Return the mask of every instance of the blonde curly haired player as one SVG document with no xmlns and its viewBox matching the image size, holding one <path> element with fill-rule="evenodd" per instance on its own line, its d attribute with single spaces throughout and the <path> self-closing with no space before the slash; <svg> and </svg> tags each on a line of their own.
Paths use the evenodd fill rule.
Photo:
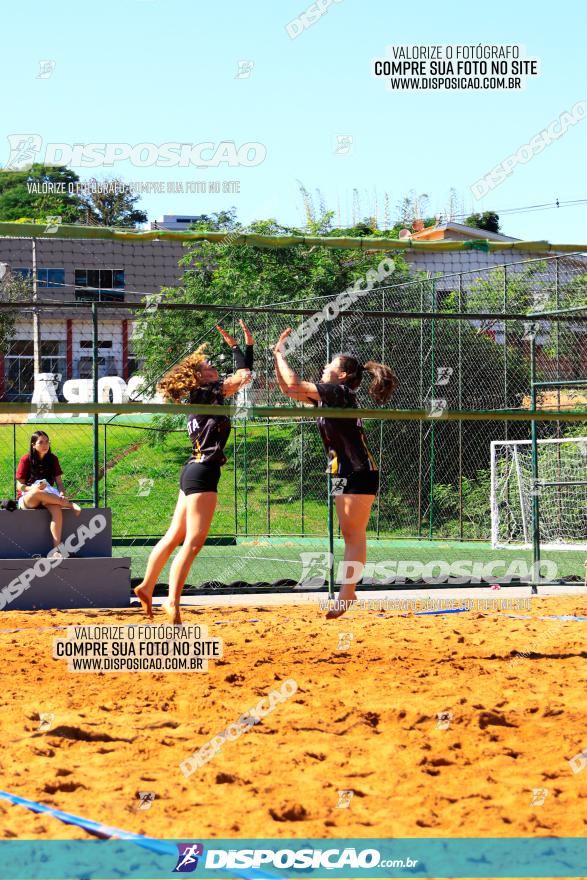
<svg viewBox="0 0 587 880">
<path fill-rule="evenodd" d="M 217 325 L 217 329 L 225 341 L 233 350 L 237 369 L 233 374 L 221 381 L 218 371 L 209 361 L 205 344 L 172 368 L 158 383 L 158 390 L 166 399 L 176 402 L 188 401 L 195 405 L 195 411 L 188 416 L 187 428 L 192 447 L 192 455 L 181 471 L 179 494 L 171 523 L 166 533 L 151 551 L 143 580 L 134 590 L 147 617 L 153 619 L 152 598 L 157 579 L 174 550 L 182 545 L 171 566 L 169 580 L 169 596 L 162 606 L 172 624 L 181 624 L 180 598 L 190 568 L 205 542 L 217 504 L 217 490 L 222 467 L 227 461 L 224 450 L 231 428 L 231 419 L 220 412 L 225 399 L 233 395 L 250 382 L 253 362 L 253 338 L 246 324 L 241 320 L 246 346 L 244 355 L 233 337 Z M 219 415 L 202 415 L 197 412 L 198 405 L 218 404 Z"/>
</svg>

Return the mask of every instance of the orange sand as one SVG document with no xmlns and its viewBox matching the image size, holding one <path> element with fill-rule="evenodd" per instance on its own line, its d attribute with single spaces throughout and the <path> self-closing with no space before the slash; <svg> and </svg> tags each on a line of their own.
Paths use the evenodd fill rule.
<svg viewBox="0 0 587 880">
<path fill-rule="evenodd" d="M 584 836 L 587 830 L 587 772 L 574 774 L 567 762 L 587 745 L 586 702 L 586 623 L 512 619 L 475 613 L 415 617 L 358 610 L 338 621 L 326 623 L 317 608 L 307 606 L 186 609 L 184 623 L 208 623 L 211 635 L 224 638 L 224 660 L 210 662 L 209 673 L 68 674 L 65 660 L 52 660 L 52 640 L 59 632 L 38 632 L 35 628 L 68 624 L 141 622 L 139 612 L 4 612 L 0 617 L 0 628 L 25 627 L 25 632 L 0 632 L 2 655 L 2 789 L 137 833 L 186 839 L 232 837 L 301 837 Z M 227 742 L 211 762 L 187 779 L 179 772 L 178 763 L 240 716 L 285 678 L 295 678 L 299 692 L 235 742 Z M 87 838 L 84 831 L 0 801 L 1 838 Z M 587 598 L 534 599 L 532 614 L 587 614 Z M 139 790 L 156 793 L 150 810 L 137 810 Z M 51 731 L 38 732 L 39 712 L 55 714 Z M 549 789 L 543 806 L 530 806 L 533 788 Z M 338 807 L 338 789 L 355 792 L 348 809 Z M 452 712 L 449 730 L 437 729 L 437 712 Z M 349 650 L 337 650 L 340 632 L 354 633 Z M 510 659 L 515 650 L 537 653 L 514 664 Z"/>
</svg>

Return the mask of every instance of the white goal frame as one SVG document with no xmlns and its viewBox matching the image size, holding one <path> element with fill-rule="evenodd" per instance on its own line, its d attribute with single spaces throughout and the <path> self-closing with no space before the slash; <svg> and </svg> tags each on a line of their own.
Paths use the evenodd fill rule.
<svg viewBox="0 0 587 880">
<path fill-rule="evenodd" d="M 491 518 L 491 542 L 492 548 L 509 550 L 516 549 L 532 549 L 533 545 L 532 539 L 533 533 L 532 511 L 530 495 L 529 515 L 527 502 L 524 493 L 518 456 L 519 447 L 532 448 L 532 440 L 493 440 L 491 444 L 491 473 L 490 496 Z M 524 541 L 507 543 L 499 540 L 500 516 L 497 495 L 497 453 L 498 447 L 506 447 L 513 448 L 515 467 L 518 473 L 517 487 L 520 497 L 520 510 Z M 587 534 L 583 542 L 540 543 L 540 549 L 560 551 L 564 550 L 581 551 L 587 551 Z M 587 436 L 553 438 L 536 440 L 539 448 L 546 445 L 565 444 L 584 444 L 587 448 Z M 540 471 L 537 478 L 540 482 Z"/>
</svg>

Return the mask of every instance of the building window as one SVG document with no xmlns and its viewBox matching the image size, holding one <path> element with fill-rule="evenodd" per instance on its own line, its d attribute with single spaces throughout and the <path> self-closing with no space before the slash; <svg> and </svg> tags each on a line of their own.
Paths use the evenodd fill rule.
<svg viewBox="0 0 587 880">
<path fill-rule="evenodd" d="M 65 269 L 56 269 L 42 268 L 37 270 L 38 284 L 39 288 L 59 289 L 65 286 Z"/>
<path fill-rule="evenodd" d="M 9 352 L 5 357 L 5 399 L 15 401 L 30 399 L 34 389 L 33 341 L 16 340 L 11 342 Z M 58 395 L 61 396 L 61 390 L 66 377 L 66 341 L 47 341 L 41 343 L 41 372 L 60 374 L 60 378 L 57 388 Z"/>
<path fill-rule="evenodd" d="M 37 268 L 37 276 L 38 288 L 42 288 L 59 289 L 65 287 L 65 270 L 62 268 Z M 32 281 L 32 269 L 24 267 L 16 267 L 13 272 L 26 280 Z"/>
<path fill-rule="evenodd" d="M 116 359 L 112 340 L 98 340 L 98 378 L 118 375 Z M 86 339 L 79 342 L 80 356 L 75 366 L 76 377 L 87 379 L 91 379 L 93 375 L 93 345 L 92 340 Z"/>
<path fill-rule="evenodd" d="M 100 269 L 91 269 L 83 268 L 75 270 L 75 299 L 85 301 L 124 301 L 125 274 L 124 270 Z"/>
</svg>

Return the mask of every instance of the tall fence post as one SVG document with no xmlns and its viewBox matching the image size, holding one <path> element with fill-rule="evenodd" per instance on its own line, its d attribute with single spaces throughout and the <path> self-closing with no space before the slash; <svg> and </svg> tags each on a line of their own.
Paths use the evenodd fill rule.
<svg viewBox="0 0 587 880">
<path fill-rule="evenodd" d="M 304 444 L 305 440 L 304 429 L 304 419 L 299 419 L 299 455 L 300 477 L 300 502 L 301 524 L 301 536 L 305 537 L 305 515 L 304 492 L 304 464 L 305 460 L 304 451 Z M 305 366 L 304 343 L 304 337 L 302 333 L 301 344 L 301 363 L 300 368 L 302 381 L 305 381 Z"/>
<path fill-rule="evenodd" d="M 531 422 L 532 475 L 532 533 L 533 555 L 532 586 L 532 593 L 537 593 L 537 583 L 540 579 L 540 509 L 538 491 L 538 458 L 537 425 L 536 419 L 534 417 Z M 530 338 L 530 369 L 531 391 L 531 408 L 534 413 L 536 409 L 536 338 L 533 332 Z"/>
<path fill-rule="evenodd" d="M 91 305 L 92 307 L 92 372 L 93 394 L 93 402 L 98 404 L 98 319 L 97 304 L 94 300 Z M 99 506 L 99 416 L 97 412 L 93 414 L 93 505 L 96 509 Z"/>
<path fill-rule="evenodd" d="M 383 430 L 383 420 L 380 420 L 379 443 L 379 473 L 381 476 L 382 470 L 382 460 L 384 435 Z M 381 496 L 381 489 L 377 495 L 376 518 L 376 535 L 378 539 L 380 535 L 380 518 Z M 386 360 L 385 344 L 386 340 L 385 335 L 385 318 L 381 318 L 382 323 L 381 330 L 382 335 L 381 362 L 385 364 Z M 385 289 L 382 292 L 382 301 L 381 305 L 382 311 L 385 311 Z"/>
<path fill-rule="evenodd" d="M 418 479 L 417 532 L 417 537 L 420 538 L 422 533 L 422 489 L 423 467 L 424 425 L 423 420 L 419 420 L 419 427 Z M 419 373 L 419 404 L 422 409 L 424 406 L 423 376 L 424 366 L 424 318 L 419 318 L 420 332 L 419 336 L 420 342 Z M 424 311 L 423 295 L 424 291 L 423 281 L 419 283 L 420 294 L 420 314 Z"/>
<path fill-rule="evenodd" d="M 327 477 L 327 485 L 328 501 L 327 508 L 329 559 L 329 582 L 328 584 L 329 598 L 332 599 L 334 595 L 334 531 L 333 508 L 332 483 L 332 476 L 329 470 Z M 330 363 L 331 353 L 330 321 L 326 320 L 325 325 L 326 351 L 326 362 Z"/>
<path fill-rule="evenodd" d="M 430 467 L 429 490 L 429 520 L 428 539 L 432 540 L 433 536 L 434 496 L 435 460 L 435 422 L 432 418 L 430 433 Z M 430 402 L 434 399 L 436 391 L 435 363 L 436 323 L 434 317 L 431 320 L 431 375 Z M 436 282 L 432 278 L 432 313 L 436 313 Z"/>
<path fill-rule="evenodd" d="M 17 424 L 13 423 L 12 428 L 13 428 L 12 435 L 12 447 L 13 465 L 12 469 L 13 479 L 13 497 L 16 498 L 16 491 L 17 493 L 16 484 L 17 456 L 16 433 L 16 425 Z"/>
<path fill-rule="evenodd" d="M 103 460 L 104 464 L 103 483 L 103 505 L 106 509 L 108 505 L 107 492 L 107 465 L 108 461 L 107 452 L 107 422 L 103 422 Z"/>
<path fill-rule="evenodd" d="M 38 374 L 42 372 L 41 343 L 40 318 L 38 306 L 33 306 L 33 368 L 35 380 Z M 34 303 L 38 302 L 38 283 L 36 239 L 32 238 L 32 290 Z"/>
<path fill-rule="evenodd" d="M 238 525 L 238 475 L 237 471 L 238 465 L 237 461 L 238 447 L 238 434 L 237 417 L 232 418 L 233 434 L 233 484 L 234 506 L 234 518 L 235 540 L 239 532 Z M 232 334 L 236 339 L 236 323 L 235 314 L 233 311 L 232 316 Z M 231 372 L 233 372 L 235 365 L 233 356 L 233 362 L 231 365 Z"/>
<path fill-rule="evenodd" d="M 270 505 L 271 497 L 270 470 L 270 419 L 266 418 L 266 499 L 267 521 L 267 536 L 271 537 L 271 509 Z M 267 406 L 270 404 L 269 387 L 269 361 L 267 357 L 265 360 L 265 375 L 266 397 Z M 268 313 L 265 313 L 265 351 L 270 350 Z"/>
<path fill-rule="evenodd" d="M 463 443 L 462 420 L 458 420 L 458 485 L 459 507 L 459 538 L 463 542 L 464 534 L 463 507 Z M 458 320 L 458 409 L 462 410 L 462 320 Z M 462 273 L 459 273 L 458 306 L 459 313 L 463 313 L 463 306 Z"/>
<path fill-rule="evenodd" d="M 503 407 L 508 408 L 509 395 L 508 378 L 508 371 L 509 367 L 508 360 L 507 335 L 508 327 L 508 322 L 504 319 L 504 331 L 503 354 L 504 374 L 503 378 L 504 382 L 503 389 Z M 504 273 L 503 294 L 503 312 L 506 316 L 508 309 L 508 289 L 507 264 L 503 268 Z M 504 426 L 505 440 L 509 439 L 509 428 L 507 419 Z"/>
</svg>

